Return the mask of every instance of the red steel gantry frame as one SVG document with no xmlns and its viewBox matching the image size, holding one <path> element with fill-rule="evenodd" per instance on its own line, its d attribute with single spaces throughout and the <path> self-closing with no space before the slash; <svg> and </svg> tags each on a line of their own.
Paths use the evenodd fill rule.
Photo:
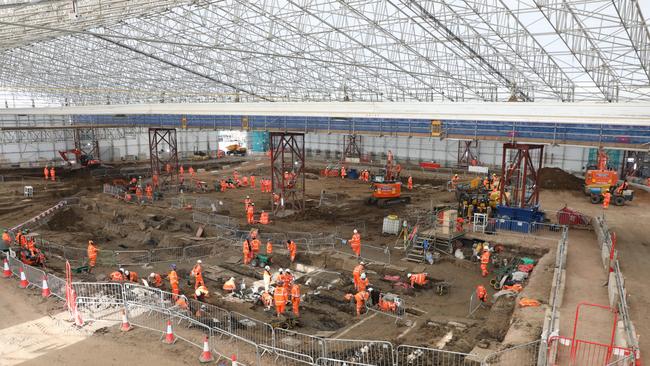
<svg viewBox="0 0 650 366">
<path fill-rule="evenodd" d="M 477 165 L 479 161 L 478 157 L 479 155 L 479 144 L 478 140 L 458 140 L 458 167 L 467 167 L 471 165 Z"/>
<path fill-rule="evenodd" d="M 272 192 L 280 196 L 280 204 L 273 204 L 273 213 L 276 214 L 286 209 L 290 209 L 296 212 L 303 212 L 305 205 L 305 138 L 304 133 L 276 132 L 270 132 L 271 162 Z"/>
<path fill-rule="evenodd" d="M 361 149 L 362 143 L 362 136 L 354 134 L 349 135 L 344 135 L 343 146 L 343 162 L 348 157 L 358 158 L 361 159 L 362 155 Z"/>
<path fill-rule="evenodd" d="M 149 138 L 150 164 L 151 174 L 158 174 L 160 187 L 177 185 L 179 182 L 178 176 L 179 172 L 179 164 L 177 146 L 177 136 L 175 128 L 149 128 Z M 170 172 L 167 172 L 166 167 L 168 163 L 170 166 Z"/>
<path fill-rule="evenodd" d="M 503 145 L 502 166 L 502 172 L 499 187 L 500 192 L 498 204 L 521 208 L 534 206 L 539 203 L 539 176 L 542 165 L 544 145 L 508 143 Z M 510 195 L 509 200 L 506 196 L 506 190 Z"/>
</svg>

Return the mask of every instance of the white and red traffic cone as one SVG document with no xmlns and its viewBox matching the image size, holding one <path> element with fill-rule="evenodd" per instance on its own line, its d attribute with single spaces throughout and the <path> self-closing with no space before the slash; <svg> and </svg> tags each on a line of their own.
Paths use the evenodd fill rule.
<svg viewBox="0 0 650 366">
<path fill-rule="evenodd" d="M 12 273 L 9 267 L 9 265 L 7 260 L 6 257 L 3 261 L 3 276 L 4 278 L 8 278 L 11 277 Z"/>
<path fill-rule="evenodd" d="M 42 285 L 42 297 L 47 298 L 51 296 L 51 291 L 49 288 L 47 281 L 47 275 L 45 275 L 43 276 Z"/>
<path fill-rule="evenodd" d="M 214 358 L 210 350 L 209 344 L 209 340 L 208 335 L 204 337 L 203 349 L 202 353 L 199 358 L 200 363 L 206 363 L 213 362 Z"/>
<path fill-rule="evenodd" d="M 122 310 L 122 323 L 120 329 L 121 331 L 126 332 L 132 330 L 132 326 L 130 324 L 125 310 Z"/>
<path fill-rule="evenodd" d="M 21 266 L 20 271 L 20 280 L 19 287 L 24 289 L 28 287 L 29 283 L 26 278 L 23 268 Z"/>
<path fill-rule="evenodd" d="M 165 336 L 163 339 L 163 343 L 170 344 L 174 344 L 176 340 L 176 338 L 173 333 L 171 322 L 171 321 L 168 320 L 167 323 L 166 335 Z"/>
<path fill-rule="evenodd" d="M 231 357 L 231 363 L 232 361 L 231 365 L 233 366 L 237 366 L 238 365 L 237 361 L 237 357 L 234 353 Z"/>
</svg>

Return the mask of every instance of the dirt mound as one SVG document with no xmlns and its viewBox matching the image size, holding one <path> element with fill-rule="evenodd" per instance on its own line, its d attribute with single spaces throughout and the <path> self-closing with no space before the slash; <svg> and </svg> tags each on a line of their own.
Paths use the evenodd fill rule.
<svg viewBox="0 0 650 366">
<path fill-rule="evenodd" d="M 68 208 L 55 214 L 47 223 L 48 229 L 55 231 L 65 231 L 66 229 L 73 228 L 83 220 L 72 208 Z"/>
<path fill-rule="evenodd" d="M 583 185 L 583 181 L 579 178 L 559 168 L 542 168 L 540 171 L 540 184 L 541 188 L 548 189 L 577 190 L 581 189 Z"/>
</svg>

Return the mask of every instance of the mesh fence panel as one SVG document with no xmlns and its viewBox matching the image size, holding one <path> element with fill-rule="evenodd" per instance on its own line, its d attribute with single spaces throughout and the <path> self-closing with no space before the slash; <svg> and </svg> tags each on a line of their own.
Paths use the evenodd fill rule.
<svg viewBox="0 0 650 366">
<path fill-rule="evenodd" d="M 404 345 L 397 346 L 396 359 L 397 365 L 422 366 L 481 366 L 482 364 L 478 358 L 469 354 L 453 352 L 429 348 Z"/>
<path fill-rule="evenodd" d="M 301 356 L 297 360 L 305 360 L 305 356 L 309 357 L 312 361 L 325 356 L 325 348 L 323 339 L 319 337 L 304 334 L 294 331 L 277 328 L 275 330 L 275 342 L 276 352 L 279 354 L 292 355 L 282 351 L 287 351 Z"/>
<path fill-rule="evenodd" d="M 270 324 L 251 318 L 236 312 L 230 312 L 230 332 L 235 335 L 253 342 L 263 347 L 274 347 L 274 331 Z"/>
<path fill-rule="evenodd" d="M 325 351 L 325 357 L 338 360 L 360 364 L 369 364 L 379 366 L 393 366 L 393 362 L 394 353 L 393 346 L 390 342 L 380 341 L 358 340 L 332 339 L 324 339 Z"/>
</svg>

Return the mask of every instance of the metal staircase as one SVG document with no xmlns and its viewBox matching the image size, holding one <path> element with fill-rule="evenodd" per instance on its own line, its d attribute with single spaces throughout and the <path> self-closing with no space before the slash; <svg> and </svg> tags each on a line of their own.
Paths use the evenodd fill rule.
<svg viewBox="0 0 650 366">
<path fill-rule="evenodd" d="M 412 244 L 407 251 L 406 260 L 412 262 L 419 263 L 423 263 L 425 258 L 424 248 L 423 244 L 425 240 L 429 242 L 429 246 L 428 251 L 430 252 L 435 250 L 449 255 L 453 254 L 453 241 L 462 236 L 464 232 L 456 233 L 449 236 L 443 236 L 445 237 L 427 234 L 418 234 L 414 239 Z"/>
</svg>

